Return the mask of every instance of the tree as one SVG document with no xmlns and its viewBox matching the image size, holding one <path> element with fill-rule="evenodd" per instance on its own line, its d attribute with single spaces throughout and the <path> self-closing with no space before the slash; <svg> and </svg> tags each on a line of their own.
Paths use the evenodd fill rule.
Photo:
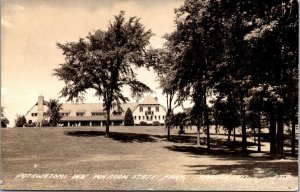
<svg viewBox="0 0 300 192">
<path fill-rule="evenodd" d="M 175 127 L 179 127 L 179 134 L 184 134 L 184 127 L 188 126 L 190 121 L 190 119 L 188 115 L 189 114 L 187 114 L 183 112 L 179 112 L 179 113 L 172 115 L 170 121 L 169 120 L 170 125 Z"/>
<path fill-rule="evenodd" d="M 297 98 L 298 88 L 298 41 L 295 40 L 298 39 L 298 3 L 294 0 L 290 1 L 265 1 L 255 4 L 260 9 L 253 14 L 252 23 L 252 30 L 246 34 L 244 39 L 248 44 L 248 61 L 252 64 L 251 71 L 252 80 L 257 88 L 261 88 L 263 95 L 263 100 L 267 107 L 265 110 L 269 115 L 269 119 L 270 125 L 269 129 L 270 135 L 270 153 L 271 157 L 283 158 L 284 154 L 283 146 L 284 134 L 283 130 L 285 117 L 290 117 L 291 120 L 295 118 L 298 104 Z M 293 115 L 289 115 L 291 111 Z"/>
<path fill-rule="evenodd" d="M 173 111 L 180 103 L 179 101 L 177 104 L 175 100 L 175 105 L 173 108 L 172 106 L 175 95 L 177 91 L 177 85 L 173 83 L 173 79 L 174 75 L 172 70 L 171 69 L 175 62 L 176 55 L 174 51 L 174 47 L 167 41 L 164 45 L 165 45 L 165 49 L 150 49 L 147 53 L 146 58 L 147 64 L 147 68 L 152 67 L 155 72 L 157 73 L 159 80 L 159 86 L 162 90 L 164 95 L 165 95 L 167 100 L 166 117 L 166 121 L 165 126 L 167 130 L 167 138 L 169 142 L 171 139 L 170 130 L 173 125 L 172 124 L 167 122 L 171 120 L 171 119 L 173 115 Z M 167 34 L 163 37 L 168 38 L 168 34 Z"/>
<path fill-rule="evenodd" d="M 15 121 L 15 126 L 18 127 L 23 127 L 24 124 L 26 124 L 26 120 L 25 116 L 21 115 L 17 115 L 17 119 Z"/>
<path fill-rule="evenodd" d="M 129 109 L 131 108 L 128 108 L 125 114 L 124 121 L 124 125 L 127 126 L 133 126 L 134 125 L 134 121 L 132 113 L 133 112 Z"/>
<path fill-rule="evenodd" d="M 61 90 L 61 95 L 68 98 L 66 100 L 79 100 L 84 98 L 84 95 L 89 88 L 95 90 L 95 95 L 104 102 L 104 108 L 106 112 L 106 136 L 109 136 L 110 112 L 112 108 L 116 106 L 120 109 L 120 104 L 130 100 L 122 92 L 122 87 L 127 86 L 130 88 L 132 97 L 140 98 L 144 92 L 151 92 L 149 87 L 136 79 L 136 75 L 133 71 L 132 66 L 140 67 L 144 66 L 144 57 L 149 40 L 152 35 L 151 30 L 145 31 L 144 26 L 140 23 L 140 19 L 131 16 L 125 23 L 124 11 L 120 11 L 119 15 L 115 16 L 115 21 L 111 23 L 106 31 L 98 30 L 94 33 L 89 33 L 86 39 L 80 38 L 78 42 L 74 42 L 63 44 L 58 43 L 58 47 L 63 50 L 63 54 L 65 57 L 65 63 L 61 64 L 59 68 L 55 69 L 55 75 L 65 82 L 65 87 Z"/>
<path fill-rule="evenodd" d="M 202 120 L 207 127 L 207 149 L 210 150 L 209 117 L 207 107 L 207 99 L 212 87 L 211 85 L 212 75 L 216 65 L 222 57 L 223 50 L 221 34 L 222 29 L 219 14 L 221 14 L 215 6 L 217 5 L 215 1 L 206 1 L 186 0 L 183 6 L 175 10 L 176 16 L 176 21 L 175 19 L 176 29 L 168 38 L 173 47 L 176 54 L 176 61 L 171 70 L 174 72 L 173 84 L 177 85 L 179 92 L 179 100 L 191 100 L 194 105 L 193 108 L 194 115 L 197 123 L 197 145 L 200 145 L 200 127 Z"/>
<path fill-rule="evenodd" d="M 50 118 L 49 121 L 49 125 L 52 126 L 57 126 L 61 121 L 61 117 L 60 110 L 62 109 L 62 105 L 58 100 L 54 99 L 50 99 L 50 101 L 46 103 L 46 104 L 48 108 L 47 113 L 46 111 L 46 116 Z"/>
<path fill-rule="evenodd" d="M 1 127 L 5 128 L 5 126 L 6 128 L 9 123 L 9 121 L 4 115 L 4 107 L 1 107 Z"/>
</svg>

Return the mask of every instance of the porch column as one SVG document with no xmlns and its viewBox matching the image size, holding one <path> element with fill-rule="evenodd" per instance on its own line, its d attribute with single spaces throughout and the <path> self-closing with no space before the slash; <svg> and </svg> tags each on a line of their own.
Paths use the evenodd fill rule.
<svg viewBox="0 0 300 192">
<path fill-rule="evenodd" d="M 79 121 L 78 126 L 81 126 L 81 122 L 80 123 Z"/>
<path fill-rule="evenodd" d="M 111 121 L 111 126 L 114 126 L 114 121 Z"/>
<path fill-rule="evenodd" d="M 90 126 L 92 126 L 92 121 L 90 121 Z"/>
<path fill-rule="evenodd" d="M 68 120 L 67 126 L 70 127 L 70 122 Z"/>
</svg>

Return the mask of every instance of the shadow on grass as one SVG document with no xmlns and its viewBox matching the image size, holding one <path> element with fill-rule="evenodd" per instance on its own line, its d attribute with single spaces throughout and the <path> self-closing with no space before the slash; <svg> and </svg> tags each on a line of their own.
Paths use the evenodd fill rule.
<svg viewBox="0 0 300 192">
<path fill-rule="evenodd" d="M 156 139 L 150 135 L 146 134 L 125 133 L 114 132 L 110 132 L 109 137 L 110 138 L 117 141 L 126 143 L 129 142 L 138 142 L 142 143 L 147 142 L 155 142 L 158 140 Z M 65 131 L 64 134 L 69 136 L 82 137 L 92 137 L 105 136 L 105 132 L 101 131 Z"/>
<path fill-rule="evenodd" d="M 187 174 L 198 175 L 218 175 L 222 174 L 231 175 L 244 175 L 248 177 L 262 178 L 271 177 L 283 177 L 291 175 L 296 176 L 298 175 L 297 168 L 297 161 L 275 161 L 270 159 L 268 153 L 258 153 L 252 150 L 247 150 L 252 155 L 248 157 L 241 157 L 241 150 L 215 149 L 211 149 L 208 154 L 205 147 L 188 146 L 177 146 L 176 145 L 164 147 L 167 149 L 172 151 L 179 152 L 191 155 L 195 155 L 197 157 L 201 157 L 201 155 L 205 155 L 217 159 L 221 161 L 232 161 L 232 164 L 218 165 L 185 165 L 188 169 L 186 170 Z M 256 157 L 255 153 L 260 154 Z"/>
<path fill-rule="evenodd" d="M 105 134 L 104 132 L 100 131 L 65 131 L 64 134 L 69 136 L 84 137 L 91 137 L 104 136 Z"/>
<path fill-rule="evenodd" d="M 275 179 L 285 179 L 289 182 L 289 176 L 298 176 L 297 167 L 297 162 L 281 162 L 259 161 L 247 161 L 241 161 L 237 164 L 225 165 L 186 165 L 188 174 L 205 175 L 218 175 L 222 174 L 231 175 L 241 175 L 249 177 L 262 178 L 272 177 Z"/>
</svg>

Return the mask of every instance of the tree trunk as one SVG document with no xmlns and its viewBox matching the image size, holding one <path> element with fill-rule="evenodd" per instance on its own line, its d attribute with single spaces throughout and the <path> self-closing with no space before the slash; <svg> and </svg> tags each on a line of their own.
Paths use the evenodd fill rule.
<svg viewBox="0 0 300 192">
<path fill-rule="evenodd" d="M 197 127 L 197 146 L 200 146 L 200 123 L 198 120 Z"/>
<path fill-rule="evenodd" d="M 257 129 L 253 128 L 253 136 L 254 142 L 256 145 L 256 130 Z"/>
<path fill-rule="evenodd" d="M 276 151 L 276 124 L 275 119 L 274 108 L 272 107 L 270 107 L 269 116 L 270 126 L 269 130 L 270 142 L 270 157 L 273 158 L 275 157 Z"/>
<path fill-rule="evenodd" d="M 107 109 L 107 114 L 106 127 L 106 137 L 109 137 L 109 131 L 110 117 L 110 109 L 111 108 Z"/>
<path fill-rule="evenodd" d="M 247 145 L 247 136 L 246 127 L 245 114 L 244 103 L 243 96 L 240 97 L 241 103 L 241 112 L 242 134 L 242 156 L 248 156 Z"/>
<path fill-rule="evenodd" d="M 217 135 L 218 131 L 218 126 L 219 125 L 215 124 L 215 132 Z"/>
<path fill-rule="evenodd" d="M 206 103 L 206 93 L 204 93 L 204 116 L 205 122 L 204 120 L 207 129 L 206 134 L 207 132 L 207 150 L 209 153 L 210 149 L 210 137 L 209 126 L 208 111 Z"/>
<path fill-rule="evenodd" d="M 281 105 L 279 108 L 278 106 L 277 117 L 277 133 L 276 137 L 277 147 L 277 158 L 283 158 L 284 156 L 284 128 L 283 113 L 282 114 L 283 108 Z"/>
<path fill-rule="evenodd" d="M 171 114 L 172 108 L 172 94 L 167 94 L 167 108 L 166 119 L 169 119 Z M 165 123 L 167 130 L 167 140 L 170 141 L 171 141 L 170 130 L 170 125 L 166 125 L 166 120 Z"/>
<path fill-rule="evenodd" d="M 295 132 L 296 118 L 295 119 L 293 115 L 292 123 L 292 127 L 291 140 L 291 146 L 292 144 L 291 148 L 292 146 L 291 152 L 291 156 L 295 157 L 296 155 L 295 149 L 296 147 L 295 148 L 296 143 L 295 136 Z"/>
<path fill-rule="evenodd" d="M 258 117 L 258 152 L 261 152 L 261 113 L 259 110 Z"/>
<path fill-rule="evenodd" d="M 228 146 L 229 150 L 231 147 L 231 143 L 230 139 L 231 135 L 231 128 L 228 128 Z"/>
<path fill-rule="evenodd" d="M 236 143 L 236 128 L 233 128 L 234 134 L 234 143 Z"/>
<path fill-rule="evenodd" d="M 171 140 L 170 135 L 170 126 L 167 126 L 167 138 L 169 142 Z"/>
</svg>

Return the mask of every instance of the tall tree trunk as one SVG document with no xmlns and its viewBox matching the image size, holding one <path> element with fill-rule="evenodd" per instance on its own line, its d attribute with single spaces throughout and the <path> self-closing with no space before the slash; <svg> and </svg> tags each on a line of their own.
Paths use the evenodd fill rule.
<svg viewBox="0 0 300 192">
<path fill-rule="evenodd" d="M 110 122 L 110 108 L 107 109 L 107 114 L 106 127 L 106 137 L 109 137 L 109 128 L 110 124 L 109 126 Z"/>
<path fill-rule="evenodd" d="M 275 157 L 276 151 L 276 123 L 275 118 L 274 107 L 272 106 L 270 107 L 269 116 L 270 126 L 269 130 L 270 142 L 270 157 L 273 158 Z"/>
<path fill-rule="evenodd" d="M 200 118 L 198 118 L 197 127 L 197 146 L 200 146 Z"/>
<path fill-rule="evenodd" d="M 277 135 L 276 139 L 277 145 L 277 158 L 283 158 L 284 156 L 284 129 L 283 112 L 283 108 L 281 104 L 278 108 L 277 115 Z"/>
<path fill-rule="evenodd" d="M 254 142 L 256 145 L 256 130 L 254 126 L 253 131 L 253 136 Z"/>
<path fill-rule="evenodd" d="M 258 140 L 257 138 L 258 142 L 258 152 L 261 152 L 261 111 L 259 111 L 258 114 Z"/>
<path fill-rule="evenodd" d="M 230 141 L 231 135 L 231 128 L 228 127 L 227 130 L 228 128 L 228 147 L 230 150 L 231 146 L 231 139 Z"/>
<path fill-rule="evenodd" d="M 204 119 L 205 119 L 204 121 L 206 126 L 207 132 L 206 130 L 207 136 L 207 150 L 209 153 L 210 149 L 210 137 L 209 126 L 208 111 L 206 103 L 207 102 L 206 99 L 206 88 L 203 90 L 205 90 L 204 95 L 204 99 L 203 97 L 204 103 Z"/>
<path fill-rule="evenodd" d="M 244 102 L 243 98 L 244 98 L 242 94 L 240 98 L 241 102 L 241 115 L 242 131 L 242 156 L 248 156 L 247 145 L 247 135 L 246 128 L 245 113 Z"/>
<path fill-rule="evenodd" d="M 233 128 L 234 134 L 234 143 L 236 143 L 236 128 L 235 127 Z"/>
<path fill-rule="evenodd" d="M 292 121 L 292 126 L 291 141 L 291 145 L 292 149 L 291 150 L 291 154 L 293 157 L 296 156 L 295 148 L 297 147 L 295 147 L 296 143 L 295 136 L 295 131 L 296 119 L 293 114 Z"/>
<path fill-rule="evenodd" d="M 167 93 L 167 106 L 166 119 L 170 119 L 170 117 L 172 109 L 172 97 L 173 99 L 172 95 L 174 94 L 170 93 L 171 94 Z M 170 141 L 171 141 L 170 130 L 170 125 L 167 125 L 167 123 L 165 120 L 165 124 L 167 131 L 167 140 Z"/>
</svg>

